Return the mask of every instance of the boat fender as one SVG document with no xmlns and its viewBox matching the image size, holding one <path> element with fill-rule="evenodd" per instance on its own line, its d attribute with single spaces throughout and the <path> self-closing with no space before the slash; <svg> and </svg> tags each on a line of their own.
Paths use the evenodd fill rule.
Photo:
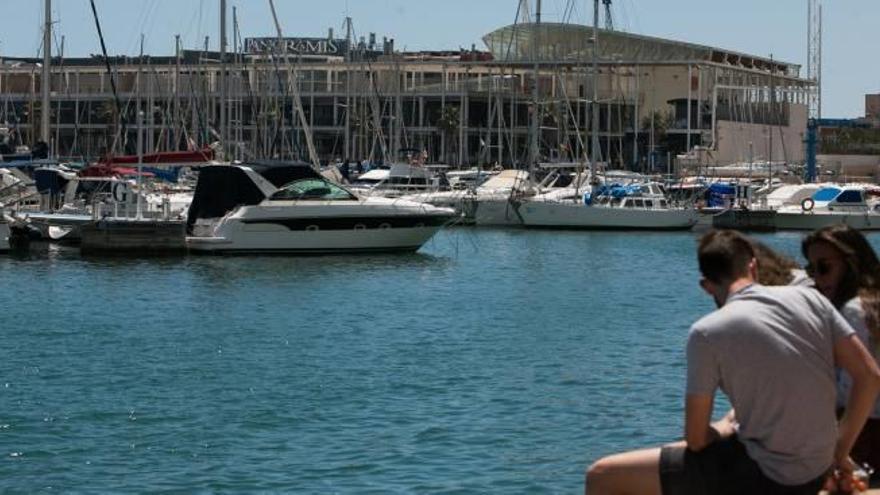
<svg viewBox="0 0 880 495">
<path fill-rule="evenodd" d="M 811 198 L 805 198 L 801 203 L 802 210 L 806 212 L 810 211 L 814 208 L 815 204 L 815 201 Z"/>
<path fill-rule="evenodd" d="M 593 201 L 592 193 L 590 192 L 585 192 L 583 195 L 583 201 L 585 206 L 591 206 Z"/>
<path fill-rule="evenodd" d="M 112 193 L 113 199 L 117 202 L 126 202 L 128 197 L 128 185 L 122 182 L 117 182 L 113 184 Z"/>
</svg>

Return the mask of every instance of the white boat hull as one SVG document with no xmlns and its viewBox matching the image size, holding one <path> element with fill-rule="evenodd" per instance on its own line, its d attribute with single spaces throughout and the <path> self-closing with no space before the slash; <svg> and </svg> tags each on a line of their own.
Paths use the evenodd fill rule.
<svg viewBox="0 0 880 495">
<path fill-rule="evenodd" d="M 565 203 L 534 201 L 523 203 L 519 209 L 524 225 L 530 228 L 591 229 L 656 230 L 686 230 L 691 228 L 698 222 L 698 213 L 692 209 L 646 209 L 592 206 L 588 206 L 581 203 Z"/>
<path fill-rule="evenodd" d="M 445 192 L 426 193 L 409 195 L 401 197 L 400 199 L 420 203 L 427 204 L 435 207 L 452 209 L 459 218 L 467 222 L 473 222 L 476 202 L 473 194 L 467 191 L 443 191 Z"/>
<path fill-rule="evenodd" d="M 517 210 L 516 203 L 506 198 L 500 199 L 477 199 L 474 211 L 474 223 L 479 226 L 522 226 L 523 222 Z"/>
<path fill-rule="evenodd" d="M 365 201 L 346 204 L 318 202 L 301 202 L 292 207 L 290 203 L 242 207 L 226 217 L 192 229 L 194 236 L 186 237 L 189 250 L 207 252 L 251 253 L 256 252 L 306 254 L 374 252 L 399 252 L 416 251 L 454 217 L 453 211 L 414 203 L 373 198 Z"/>
<path fill-rule="evenodd" d="M 780 230 L 813 230 L 832 225 L 845 224 L 859 230 L 880 230 L 880 214 L 867 212 L 789 212 L 777 211 L 775 218 L 775 227 Z"/>
<path fill-rule="evenodd" d="M 261 227 L 261 231 L 256 231 L 243 224 L 235 224 L 225 229 L 226 236 L 204 237 L 187 237 L 187 245 L 190 250 L 204 252 L 249 253 L 329 254 L 338 253 L 399 252 L 415 252 L 438 231 L 439 227 L 390 228 L 384 229 L 333 231 L 292 231 L 280 226 L 276 228 Z"/>
</svg>

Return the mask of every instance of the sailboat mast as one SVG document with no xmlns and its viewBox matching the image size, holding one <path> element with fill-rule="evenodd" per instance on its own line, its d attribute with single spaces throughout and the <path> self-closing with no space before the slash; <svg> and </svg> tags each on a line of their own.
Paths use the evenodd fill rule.
<svg viewBox="0 0 880 495">
<path fill-rule="evenodd" d="M 539 159 L 539 148 L 540 144 L 538 135 L 540 126 L 539 119 L 540 112 L 538 80 L 539 82 L 539 64 L 541 17 L 542 4 L 540 0 L 536 0 L 536 12 L 532 40 L 533 73 L 532 96 L 532 112 L 529 154 L 529 163 L 530 177 L 532 176 L 531 172 Z"/>
<path fill-rule="evenodd" d="M 345 151 L 343 154 L 345 160 L 348 160 L 353 156 L 351 142 L 351 79 L 352 75 L 351 71 L 352 57 L 352 18 L 347 16 L 345 20 L 346 28 L 347 49 L 345 55 L 345 67 L 346 89 L 345 112 L 345 120 L 344 145 Z"/>
<path fill-rule="evenodd" d="M 43 47 L 43 61 L 41 90 L 42 96 L 41 107 L 41 139 L 47 144 L 51 143 L 50 132 L 50 96 L 51 72 L 50 68 L 51 60 L 51 32 L 52 28 L 51 5 L 51 0 L 45 0 L 44 28 Z"/>
<path fill-rule="evenodd" d="M 136 146 L 137 144 L 137 173 L 136 180 L 137 184 L 136 197 L 136 217 L 139 221 L 142 217 L 142 208 L 141 197 L 143 196 L 142 181 L 143 153 L 143 125 L 144 113 L 142 109 L 142 97 L 141 82 L 144 52 L 144 34 L 141 34 L 140 41 L 140 48 L 139 61 L 136 82 L 136 105 L 137 133 Z"/>
<path fill-rule="evenodd" d="M 311 128 L 306 118 L 302 106 L 298 84 L 298 72 L 295 65 L 291 74 L 291 84 L 295 109 L 298 115 L 302 127 L 308 150 L 310 159 L 314 169 L 320 172 L 320 162 L 312 140 Z M 287 49 L 283 39 L 283 35 L 273 0 L 268 0 L 276 29 L 278 41 L 278 48 L 283 51 L 285 65 L 290 67 L 290 62 L 287 53 Z"/>
<path fill-rule="evenodd" d="M 775 96 L 774 77 L 775 65 L 772 53 L 769 58 L 771 62 L 769 83 L 770 89 L 769 99 L 770 107 L 768 132 L 769 130 L 768 149 L 768 188 L 772 183 L 773 137 L 775 113 Z"/>
<path fill-rule="evenodd" d="M 594 173 L 596 172 L 596 165 L 599 160 L 599 134 L 598 79 L 598 62 L 599 40 L 599 30 L 598 26 L 599 20 L 599 0 L 594 0 L 593 36 L 592 65 L 592 73 L 593 77 L 592 84 L 592 92 L 591 113 L 592 119 L 591 128 L 592 132 L 591 141 L 591 166 Z"/>
<path fill-rule="evenodd" d="M 226 150 L 228 138 L 227 133 L 227 63 L 226 59 L 227 43 L 226 0 L 220 0 L 220 54 L 221 62 L 220 85 L 220 124 L 219 122 L 220 131 L 221 149 Z"/>
</svg>

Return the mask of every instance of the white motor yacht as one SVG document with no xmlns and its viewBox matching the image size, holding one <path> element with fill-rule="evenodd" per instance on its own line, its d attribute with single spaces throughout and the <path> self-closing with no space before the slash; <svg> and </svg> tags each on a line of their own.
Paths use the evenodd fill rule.
<svg viewBox="0 0 880 495">
<path fill-rule="evenodd" d="M 411 252 L 417 250 L 454 216 L 453 210 L 403 200 L 378 197 L 360 197 L 320 176 L 307 164 L 263 164 L 208 167 L 202 169 L 188 216 L 187 246 L 194 251 L 228 253 L 280 253 L 311 254 L 377 252 Z"/>
<path fill-rule="evenodd" d="M 518 209 L 524 225 L 529 228 L 667 230 L 687 230 L 694 226 L 698 219 L 698 213 L 694 208 L 673 206 L 666 197 L 660 184 L 656 183 L 649 183 L 625 186 L 621 189 L 600 194 L 595 191 L 588 192 L 581 196 L 573 193 L 567 197 L 538 197 L 522 202 Z"/>
<path fill-rule="evenodd" d="M 830 184 L 820 188 L 810 197 L 805 198 L 797 205 L 788 205 L 777 208 L 775 216 L 775 228 L 785 230 L 812 230 L 835 224 L 846 224 L 859 230 L 880 230 L 880 202 L 870 196 L 879 195 L 880 191 L 876 186 L 863 184 L 838 185 Z"/>
</svg>

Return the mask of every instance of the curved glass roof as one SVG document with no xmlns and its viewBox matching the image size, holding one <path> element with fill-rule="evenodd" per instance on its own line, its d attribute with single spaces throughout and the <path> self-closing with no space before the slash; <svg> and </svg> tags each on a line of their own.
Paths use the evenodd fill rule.
<svg viewBox="0 0 880 495">
<path fill-rule="evenodd" d="M 710 62 L 723 63 L 745 68 L 769 71 L 772 67 L 777 72 L 792 77 L 798 77 L 801 66 L 702 45 L 600 29 L 599 34 L 599 59 L 603 62 L 643 63 L 674 62 Z M 585 63 L 592 59 L 592 27 L 574 24 L 548 23 L 509 24 L 484 36 L 483 40 L 496 60 L 505 62 L 566 61 Z"/>
</svg>

